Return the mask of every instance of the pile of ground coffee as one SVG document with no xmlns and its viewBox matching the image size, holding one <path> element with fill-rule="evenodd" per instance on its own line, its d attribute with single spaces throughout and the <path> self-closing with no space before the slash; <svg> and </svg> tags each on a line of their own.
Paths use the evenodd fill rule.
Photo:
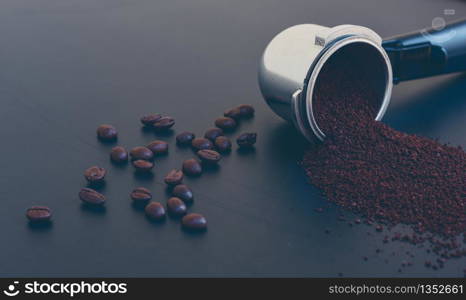
<svg viewBox="0 0 466 300">
<path fill-rule="evenodd" d="M 407 237 L 401 237 L 396 233 L 392 239 L 403 239 L 415 244 L 430 240 L 435 252 L 445 258 L 456 257 L 466 255 L 465 249 L 460 246 L 455 238 L 460 234 L 466 234 L 466 153 L 459 147 L 451 147 L 426 138 L 400 132 L 380 122 L 374 120 L 379 105 L 371 103 L 376 94 L 365 82 L 364 76 L 355 76 L 349 64 L 338 60 L 334 60 L 327 63 L 318 79 L 313 100 L 313 109 L 318 124 L 327 137 L 322 144 L 312 146 L 304 156 L 303 165 L 312 184 L 321 189 L 328 200 L 344 208 L 366 217 L 370 223 L 375 222 L 389 225 L 408 224 L 413 228 L 414 234 Z"/>
</svg>

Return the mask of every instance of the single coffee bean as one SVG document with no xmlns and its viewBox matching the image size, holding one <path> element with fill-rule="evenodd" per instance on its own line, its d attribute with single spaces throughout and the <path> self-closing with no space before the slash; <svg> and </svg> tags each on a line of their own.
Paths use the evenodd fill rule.
<svg viewBox="0 0 466 300">
<path fill-rule="evenodd" d="M 179 198 L 184 201 L 184 202 L 189 203 L 193 202 L 194 196 L 193 198 L 193 194 L 191 190 L 187 185 L 181 184 L 179 185 L 177 185 L 173 188 L 172 193 L 173 196 Z"/>
<path fill-rule="evenodd" d="M 192 140 L 192 146 L 195 150 L 212 149 L 213 149 L 213 145 L 211 141 L 209 139 L 203 138 L 196 138 Z"/>
<path fill-rule="evenodd" d="M 154 166 L 154 165 L 152 162 L 144 160 L 135 160 L 134 162 L 133 160 L 133 165 L 136 170 L 142 172 L 147 172 L 151 170 Z"/>
<path fill-rule="evenodd" d="M 254 116 L 255 110 L 253 106 L 246 104 L 242 104 L 238 106 L 238 108 L 240 112 L 241 118 L 249 118 L 253 116 Z"/>
<path fill-rule="evenodd" d="M 153 201 L 154 202 L 150 202 L 145 208 L 145 213 L 147 217 L 153 220 L 159 221 L 164 219 L 166 214 L 164 206 L 161 203 Z"/>
<path fill-rule="evenodd" d="M 80 192 L 79 193 L 79 198 L 84 202 L 88 204 L 96 205 L 100 205 L 104 204 L 106 200 L 105 196 L 98 192 L 92 189 L 88 188 L 82 188 Z"/>
<path fill-rule="evenodd" d="M 103 168 L 97 166 L 93 166 L 85 170 L 84 175 L 85 179 L 90 183 L 99 183 L 103 181 L 105 177 L 106 173 L 106 170 Z"/>
<path fill-rule="evenodd" d="M 29 208 L 28 208 L 26 212 L 26 216 L 30 222 L 45 222 L 50 221 L 52 214 L 50 208 L 43 206 L 33 206 Z"/>
<path fill-rule="evenodd" d="M 142 187 L 137 187 L 131 192 L 130 196 L 132 200 L 136 203 L 146 202 L 152 199 L 152 195 L 150 191 L 146 188 Z"/>
<path fill-rule="evenodd" d="M 207 163 L 212 163 L 210 164 L 216 163 L 221 160 L 221 156 L 217 151 L 211 150 L 199 150 L 197 153 L 198 157 L 200 158 L 202 162 Z"/>
<path fill-rule="evenodd" d="M 220 117 L 215 120 L 215 126 L 216 126 L 226 131 L 231 131 L 237 127 L 237 123 L 233 118 L 227 117 Z"/>
<path fill-rule="evenodd" d="M 119 146 L 112 148 L 110 155 L 111 160 L 116 163 L 122 163 L 127 161 L 128 159 L 128 154 L 127 150 L 123 147 Z"/>
<path fill-rule="evenodd" d="M 182 224 L 183 228 L 190 230 L 194 230 L 198 231 L 205 230 L 207 227 L 207 221 L 205 217 L 200 214 L 195 213 L 191 213 L 186 215 L 182 218 Z"/>
<path fill-rule="evenodd" d="M 236 141 L 239 147 L 244 148 L 248 148 L 253 147 L 253 146 L 256 142 L 257 134 L 255 133 L 243 133 L 238 137 Z"/>
<path fill-rule="evenodd" d="M 182 184 L 181 183 L 183 179 L 183 173 L 181 170 L 173 169 L 165 176 L 164 180 L 167 185 L 174 186 L 180 184 Z"/>
<path fill-rule="evenodd" d="M 237 107 L 230 109 L 224 112 L 224 116 L 227 117 L 234 118 L 232 119 L 239 120 L 241 117 L 241 112 L 239 108 Z"/>
<path fill-rule="evenodd" d="M 186 204 L 179 198 L 175 197 L 172 197 L 168 199 L 167 204 L 167 209 L 169 214 L 177 217 L 182 216 L 186 214 L 187 210 Z"/>
<path fill-rule="evenodd" d="M 194 133 L 185 131 L 181 133 L 176 136 L 176 141 L 178 145 L 183 146 L 191 145 L 192 140 L 195 138 L 195 134 Z"/>
<path fill-rule="evenodd" d="M 100 140 L 105 141 L 113 141 L 117 139 L 117 131 L 115 127 L 111 125 L 103 124 L 104 125 L 100 125 L 97 129 L 97 135 Z"/>
<path fill-rule="evenodd" d="M 156 140 L 152 142 L 146 147 L 149 149 L 153 152 L 154 155 L 163 155 L 168 153 L 168 149 L 169 147 L 167 142 L 159 140 Z"/>
<path fill-rule="evenodd" d="M 162 118 L 162 115 L 158 114 L 152 114 L 148 115 L 142 116 L 140 120 L 143 125 L 150 127 L 152 127 L 154 123 Z"/>
<path fill-rule="evenodd" d="M 153 153 L 149 148 L 140 146 L 132 149 L 131 148 L 130 155 L 133 161 L 134 160 L 149 160 L 153 159 L 154 154 Z"/>
<path fill-rule="evenodd" d="M 183 172 L 184 173 L 187 175 L 196 176 L 201 174 L 202 172 L 202 167 L 200 163 L 195 159 L 189 159 L 184 161 L 182 166 Z"/>
<path fill-rule="evenodd" d="M 210 140 L 210 141 L 214 142 L 217 137 L 225 135 L 222 129 L 218 128 L 212 128 L 208 130 L 207 130 L 204 136 L 205 138 Z"/>
<path fill-rule="evenodd" d="M 154 123 L 152 124 L 153 128 L 159 131 L 164 131 L 170 129 L 175 123 L 175 122 L 174 118 L 167 116 L 161 118 Z"/>
<path fill-rule="evenodd" d="M 219 152 L 224 153 L 230 151 L 232 146 L 230 139 L 224 136 L 220 136 L 216 138 L 214 144 L 216 148 Z"/>
</svg>

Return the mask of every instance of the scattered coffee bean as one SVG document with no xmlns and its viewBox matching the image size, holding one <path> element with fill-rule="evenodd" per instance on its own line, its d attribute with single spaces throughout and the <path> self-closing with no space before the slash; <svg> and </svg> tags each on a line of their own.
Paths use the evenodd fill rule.
<svg viewBox="0 0 466 300">
<path fill-rule="evenodd" d="M 133 161 L 134 160 L 149 160 L 153 159 L 154 154 L 149 148 L 140 146 L 132 149 L 131 148 L 130 155 Z"/>
<path fill-rule="evenodd" d="M 90 183 L 99 183 L 103 181 L 105 177 L 106 173 L 106 170 L 103 168 L 97 166 L 93 166 L 85 170 L 84 175 L 85 179 Z"/>
<path fill-rule="evenodd" d="M 193 198 L 193 194 L 191 190 L 187 185 L 181 184 L 179 185 L 177 185 L 173 188 L 172 193 L 173 196 L 179 198 L 184 201 L 184 202 L 189 203 L 193 202 L 194 196 Z"/>
<path fill-rule="evenodd" d="M 202 162 L 207 163 L 216 163 L 221 160 L 221 156 L 217 151 L 211 150 L 199 150 L 197 153 L 198 157 L 200 158 Z"/>
<path fill-rule="evenodd" d="M 196 138 L 192 140 L 192 147 L 196 150 L 213 149 L 213 145 L 211 141 L 209 139 L 203 138 Z"/>
<path fill-rule="evenodd" d="M 194 230 L 198 231 L 205 230 L 207 227 L 207 221 L 203 215 L 195 213 L 191 213 L 187 215 L 185 215 L 182 219 L 182 224 L 183 228 L 190 230 Z"/>
<path fill-rule="evenodd" d="M 202 172 L 202 167 L 200 163 L 195 159 L 189 159 L 184 161 L 182 166 L 183 172 L 184 173 L 187 175 L 196 176 L 201 174 Z"/>
<path fill-rule="evenodd" d="M 26 216 L 30 222 L 45 222 L 50 221 L 52 213 L 50 209 L 50 208 L 43 206 L 33 206 L 29 208 L 28 208 L 26 212 Z"/>
<path fill-rule="evenodd" d="M 128 159 L 128 153 L 124 147 L 118 146 L 113 148 L 112 149 L 110 155 L 111 160 L 116 163 L 122 163 L 127 161 Z"/>
<path fill-rule="evenodd" d="M 239 120 L 241 117 L 241 112 L 239 108 L 237 107 L 230 109 L 224 112 L 224 116 L 227 117 L 234 118 L 232 119 Z"/>
<path fill-rule="evenodd" d="M 173 186 L 181 184 L 183 177 L 184 176 L 182 171 L 181 170 L 173 169 L 165 176 L 164 180 L 167 185 Z"/>
<path fill-rule="evenodd" d="M 96 205 L 100 205 L 104 204 L 106 200 L 104 195 L 92 189 L 88 188 L 82 188 L 80 192 L 79 193 L 79 198 L 84 202 L 88 204 Z"/>
<path fill-rule="evenodd" d="M 153 152 L 154 155 L 163 155 L 168 153 L 168 149 L 169 147 L 167 142 L 159 140 L 156 140 L 152 142 L 146 147 L 149 149 Z"/>
<path fill-rule="evenodd" d="M 174 118 L 167 116 L 161 118 L 154 123 L 152 124 L 153 128 L 159 131 L 164 131 L 170 129 L 175 123 L 175 122 Z"/>
<path fill-rule="evenodd" d="M 192 141 L 195 137 L 195 135 L 194 133 L 185 131 L 181 133 L 176 136 L 176 141 L 178 145 L 183 146 L 191 145 Z"/>
<path fill-rule="evenodd" d="M 214 144 L 218 152 L 224 153 L 230 151 L 232 146 L 230 139 L 224 136 L 220 136 L 216 138 Z"/>
<path fill-rule="evenodd" d="M 164 219 L 166 214 L 165 209 L 161 203 L 153 201 L 154 202 L 150 202 L 145 208 L 145 213 L 147 217 L 153 220 L 159 221 Z"/>
<path fill-rule="evenodd" d="M 137 187 L 131 192 L 130 196 L 133 201 L 137 203 L 146 202 L 152 199 L 152 195 L 150 191 L 146 188 L 142 187 Z"/>
<path fill-rule="evenodd" d="M 154 166 L 154 165 L 152 162 L 144 160 L 135 160 L 134 162 L 133 160 L 133 165 L 136 170 L 142 172 L 147 172 L 151 170 Z"/>
<path fill-rule="evenodd" d="M 204 136 L 205 138 L 210 140 L 210 141 L 214 142 L 217 137 L 225 135 L 222 129 L 218 128 L 212 128 L 208 130 L 207 130 Z"/>
<path fill-rule="evenodd" d="M 253 106 L 246 104 L 242 104 L 238 106 L 239 111 L 240 109 L 240 114 L 242 118 L 249 118 L 253 116 L 254 116 L 255 110 Z"/>
<path fill-rule="evenodd" d="M 156 122 L 162 118 L 162 115 L 160 114 L 150 114 L 152 115 L 147 115 L 142 117 L 141 119 L 141 123 L 145 126 L 152 127 L 154 124 Z"/>
<path fill-rule="evenodd" d="M 113 141 L 117 139 L 117 131 L 115 127 L 111 125 L 103 124 L 104 125 L 100 125 L 97 129 L 97 135 L 100 140 L 105 141 Z"/>
<path fill-rule="evenodd" d="M 255 133 L 243 133 L 238 137 L 236 141 L 239 147 L 244 148 L 248 148 L 253 147 L 253 146 L 256 142 L 257 134 Z"/>
<path fill-rule="evenodd" d="M 237 127 L 237 123 L 236 122 L 233 118 L 227 117 L 220 117 L 215 120 L 215 126 L 216 126 L 226 131 L 230 131 L 236 128 Z"/>
<path fill-rule="evenodd" d="M 167 202 L 167 209 L 169 214 L 176 217 L 182 216 L 186 214 L 187 210 L 186 204 L 179 198 L 175 197 L 171 197 Z"/>
</svg>

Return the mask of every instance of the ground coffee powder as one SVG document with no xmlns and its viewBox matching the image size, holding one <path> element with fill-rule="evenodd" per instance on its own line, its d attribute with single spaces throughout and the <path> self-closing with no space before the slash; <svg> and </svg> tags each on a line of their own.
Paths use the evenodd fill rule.
<svg viewBox="0 0 466 300">
<path fill-rule="evenodd" d="M 462 233 L 466 243 L 466 153 L 459 147 L 453 147 L 425 138 L 397 131 L 383 123 L 374 120 L 378 109 L 378 104 L 373 103 L 377 92 L 367 85 L 363 69 L 357 77 L 350 62 L 333 59 L 325 65 L 318 79 L 313 100 L 313 108 L 317 123 L 326 135 L 325 141 L 319 145 L 312 145 L 303 158 L 303 165 L 312 184 L 321 189 L 328 200 L 365 217 L 368 223 L 376 222 L 381 230 L 383 224 L 390 226 L 398 224 L 409 224 L 413 230 L 413 234 L 404 236 L 395 232 L 390 240 L 402 240 L 415 244 L 430 241 L 433 251 L 444 259 L 466 255 L 466 251 L 456 237 Z M 425 263 L 436 268 L 443 265 L 443 259 L 437 264 Z M 384 242 L 390 239 L 386 236 Z"/>
</svg>

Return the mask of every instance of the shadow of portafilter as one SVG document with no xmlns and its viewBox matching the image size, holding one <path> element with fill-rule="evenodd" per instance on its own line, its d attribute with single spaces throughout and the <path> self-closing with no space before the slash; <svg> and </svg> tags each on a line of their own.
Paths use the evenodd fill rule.
<svg viewBox="0 0 466 300">
<path fill-rule="evenodd" d="M 420 128 L 432 128 L 437 126 L 439 122 L 445 121 L 453 115 L 463 112 L 466 108 L 466 74 L 461 74 L 434 86 L 430 86 L 409 99 L 404 99 L 402 103 L 394 100 L 382 122 L 386 122 L 401 130 L 410 132 L 415 131 Z"/>
</svg>

